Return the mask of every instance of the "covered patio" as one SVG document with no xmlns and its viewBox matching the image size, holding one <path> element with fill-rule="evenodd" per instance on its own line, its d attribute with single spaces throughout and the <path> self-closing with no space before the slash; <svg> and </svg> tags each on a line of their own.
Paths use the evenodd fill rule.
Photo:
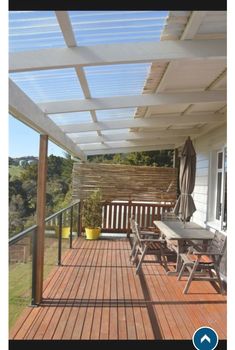
<svg viewBox="0 0 235 350">
<path fill-rule="evenodd" d="M 194 282 L 188 295 L 182 293 L 185 280 L 177 281 L 177 276 L 167 276 L 162 266 L 151 261 L 143 264 L 141 275 L 135 275 L 135 268 L 129 261 L 131 246 L 128 237 L 128 227 L 115 229 L 111 238 L 103 237 L 97 241 L 90 242 L 81 237 L 81 224 L 79 220 L 79 187 L 76 192 L 73 215 L 77 212 L 77 237 L 64 248 L 60 240 L 58 244 L 58 263 L 45 279 L 43 274 L 45 251 L 45 223 L 47 147 L 49 139 L 72 155 L 77 163 L 86 163 L 89 155 L 97 155 L 162 150 L 174 150 L 174 167 L 177 167 L 178 155 L 185 140 L 189 135 L 199 150 L 195 192 L 194 196 L 198 210 L 193 220 L 206 226 L 215 210 L 220 231 L 225 229 L 225 203 L 221 203 L 208 192 L 209 151 L 215 152 L 224 145 L 226 124 L 226 11 L 128 11 L 100 12 L 52 11 L 44 13 L 33 11 L 25 14 L 10 13 L 9 102 L 9 113 L 41 134 L 38 177 L 37 223 L 34 227 L 19 234 L 16 242 L 30 236 L 31 253 L 29 261 L 33 271 L 32 287 L 33 303 L 36 307 L 27 307 L 17 320 L 11 331 L 10 339 L 191 339 L 195 330 L 203 325 L 215 328 L 221 340 L 226 338 L 226 296 L 220 295 L 209 282 Z M 161 219 L 162 209 L 149 209 L 146 203 L 149 225 L 156 219 Z M 167 202 L 168 190 L 164 183 L 164 200 L 168 210 L 174 205 L 174 201 Z M 225 180 L 221 180 L 220 197 L 225 198 Z M 129 212 L 125 209 L 122 214 L 127 222 Z M 151 199 L 162 204 L 160 195 Z M 56 214 L 62 226 L 62 212 Z M 109 197 L 110 201 L 128 199 Z M 226 172 L 224 164 L 218 173 Z M 213 205 L 209 208 L 209 199 Z"/>
</svg>

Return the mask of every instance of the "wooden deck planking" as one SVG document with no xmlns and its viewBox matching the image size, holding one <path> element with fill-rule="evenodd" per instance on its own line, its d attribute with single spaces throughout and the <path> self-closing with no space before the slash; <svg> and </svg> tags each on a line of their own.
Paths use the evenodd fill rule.
<svg viewBox="0 0 235 350">
<path fill-rule="evenodd" d="M 190 291 L 186 296 L 182 293 L 186 280 L 178 281 L 175 276 L 167 276 L 162 266 L 153 262 L 142 263 L 142 276 L 136 275 L 134 266 L 129 262 L 130 246 L 128 240 L 122 239 L 88 241 L 81 237 L 74 243 L 74 248 L 66 252 L 63 261 L 63 266 L 55 268 L 44 283 L 43 304 L 36 308 L 27 308 L 11 332 L 11 339 L 191 339 L 193 332 L 200 326 L 210 326 L 214 328 L 221 339 L 226 338 L 226 297 L 218 294 L 209 282 L 193 282 L 190 287 Z"/>
</svg>

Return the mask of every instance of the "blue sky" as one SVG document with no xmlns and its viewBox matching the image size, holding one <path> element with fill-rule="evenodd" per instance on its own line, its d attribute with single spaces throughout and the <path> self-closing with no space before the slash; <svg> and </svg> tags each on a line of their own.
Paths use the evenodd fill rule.
<svg viewBox="0 0 235 350">
<path fill-rule="evenodd" d="M 31 128 L 27 126 L 10 115 L 9 116 L 9 129 L 8 133 L 9 139 L 8 137 L 9 143 L 8 141 L 9 147 L 9 156 L 14 158 L 24 156 L 39 156 L 39 134 Z M 66 152 L 50 141 L 48 145 L 48 155 L 53 154 L 59 156 L 64 157 L 64 152 Z"/>
</svg>

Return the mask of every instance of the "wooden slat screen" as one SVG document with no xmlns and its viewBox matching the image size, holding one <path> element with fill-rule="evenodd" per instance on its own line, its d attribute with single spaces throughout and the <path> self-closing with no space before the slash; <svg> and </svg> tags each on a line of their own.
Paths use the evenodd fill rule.
<svg viewBox="0 0 235 350">
<path fill-rule="evenodd" d="M 73 199 L 80 199 L 82 200 L 88 196 L 90 192 L 97 188 L 101 188 L 103 199 L 106 201 L 118 200 L 139 201 L 164 202 L 174 202 L 176 198 L 177 173 L 175 168 L 142 166 L 135 166 L 115 164 L 93 163 L 74 163 L 73 172 L 73 178 L 72 187 Z"/>
</svg>

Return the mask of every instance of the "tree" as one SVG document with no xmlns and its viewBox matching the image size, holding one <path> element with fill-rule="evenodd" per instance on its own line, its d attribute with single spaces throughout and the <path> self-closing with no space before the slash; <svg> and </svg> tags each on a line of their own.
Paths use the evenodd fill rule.
<svg viewBox="0 0 235 350">
<path fill-rule="evenodd" d="M 88 160 L 91 162 L 98 162 L 118 164 L 135 165 L 161 166 L 162 167 L 172 167 L 173 163 L 173 150 L 158 150 L 154 151 L 138 152 L 133 152 L 124 154 L 118 153 L 120 154 L 110 155 L 88 156 Z"/>
</svg>

